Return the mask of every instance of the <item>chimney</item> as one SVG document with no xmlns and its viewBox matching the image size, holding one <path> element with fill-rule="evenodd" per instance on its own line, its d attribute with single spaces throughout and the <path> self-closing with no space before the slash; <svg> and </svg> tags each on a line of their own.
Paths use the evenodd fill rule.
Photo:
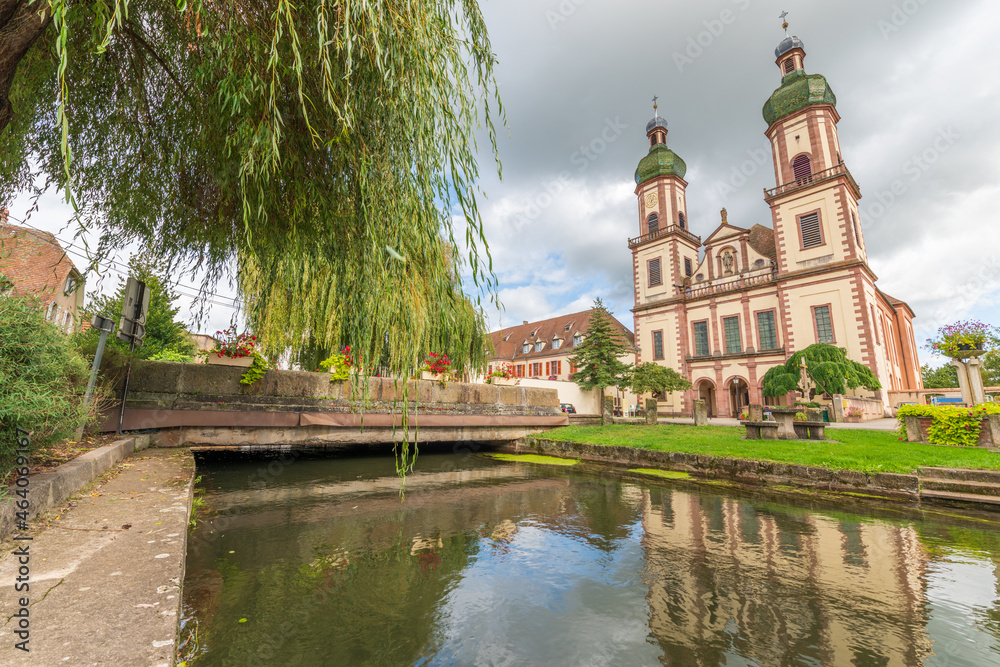
<svg viewBox="0 0 1000 667">
<path fill-rule="evenodd" d="M 527 325 L 528 323 L 529 322 L 525 320 L 524 322 L 523 320 L 523 325 Z"/>
</svg>

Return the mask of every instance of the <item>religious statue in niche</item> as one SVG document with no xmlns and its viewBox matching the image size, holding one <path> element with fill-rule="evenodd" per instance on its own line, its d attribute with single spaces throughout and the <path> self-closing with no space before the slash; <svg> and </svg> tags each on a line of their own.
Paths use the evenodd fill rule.
<svg viewBox="0 0 1000 667">
<path fill-rule="evenodd" d="M 729 275 L 734 273 L 735 263 L 735 258 L 731 249 L 727 249 L 723 251 L 722 258 L 722 265 L 724 274 Z"/>
</svg>

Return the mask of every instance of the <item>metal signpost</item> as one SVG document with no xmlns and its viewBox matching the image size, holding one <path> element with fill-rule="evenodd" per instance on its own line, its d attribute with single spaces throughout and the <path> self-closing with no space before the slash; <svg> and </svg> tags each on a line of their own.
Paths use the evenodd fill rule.
<svg viewBox="0 0 1000 667">
<path fill-rule="evenodd" d="M 117 429 L 118 434 L 122 434 L 122 426 L 132 363 L 132 353 L 137 345 L 142 345 L 145 334 L 145 327 L 148 310 L 150 295 L 145 283 L 134 278 L 130 277 L 126 284 L 123 308 L 117 335 L 120 340 L 129 343 L 129 350 L 130 354 L 123 387 Z"/>
<path fill-rule="evenodd" d="M 95 384 L 98 372 L 102 359 L 108 335 L 113 330 L 114 322 L 109 318 L 104 317 L 100 315 L 95 315 L 91 322 L 92 328 L 101 331 L 84 400 L 85 405 L 89 404 L 92 397 Z"/>
</svg>

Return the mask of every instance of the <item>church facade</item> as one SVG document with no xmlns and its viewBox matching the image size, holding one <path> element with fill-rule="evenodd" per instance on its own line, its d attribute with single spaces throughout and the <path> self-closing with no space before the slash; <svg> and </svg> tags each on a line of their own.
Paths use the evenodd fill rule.
<svg viewBox="0 0 1000 667">
<path fill-rule="evenodd" d="M 637 363 L 652 361 L 674 368 L 691 381 L 692 390 L 661 396 L 661 413 L 689 414 L 694 399 L 705 399 L 713 416 L 735 416 L 746 404 L 779 402 L 762 396 L 761 381 L 767 370 L 784 362 L 793 353 L 819 341 L 845 348 L 849 357 L 870 367 L 883 385 L 881 392 L 858 391 L 856 395 L 879 398 L 888 410 L 888 391 L 922 388 L 912 321 L 914 314 L 907 304 L 880 291 L 868 262 L 858 204 L 861 193 L 842 156 L 838 137 L 836 99 L 824 76 L 804 71 L 805 49 L 799 37 L 786 37 L 774 51 L 782 82 L 762 108 L 772 151 L 776 186 L 763 194 L 772 214 L 772 227 L 755 225 L 747 229 L 730 223 L 723 208 L 721 224 L 703 241 L 690 231 L 686 206 L 686 165 L 667 145 L 667 123 L 657 112 L 646 128 L 650 151 L 639 163 L 635 176 L 639 215 L 639 235 L 628 240 L 633 258 L 635 305 L 633 310 Z"/>
</svg>

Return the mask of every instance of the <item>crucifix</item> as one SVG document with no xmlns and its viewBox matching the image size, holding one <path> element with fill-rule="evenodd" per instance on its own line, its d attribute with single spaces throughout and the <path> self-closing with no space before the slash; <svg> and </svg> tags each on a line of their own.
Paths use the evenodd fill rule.
<svg viewBox="0 0 1000 667">
<path fill-rule="evenodd" d="M 658 103 L 657 105 L 658 98 L 657 94 L 652 99 L 653 103 L 654 113 L 658 108 Z"/>
<path fill-rule="evenodd" d="M 789 12 L 783 11 L 778 17 L 783 21 L 782 26 L 785 31 L 786 37 L 788 36 L 787 32 L 788 24 L 786 18 Z"/>
</svg>

